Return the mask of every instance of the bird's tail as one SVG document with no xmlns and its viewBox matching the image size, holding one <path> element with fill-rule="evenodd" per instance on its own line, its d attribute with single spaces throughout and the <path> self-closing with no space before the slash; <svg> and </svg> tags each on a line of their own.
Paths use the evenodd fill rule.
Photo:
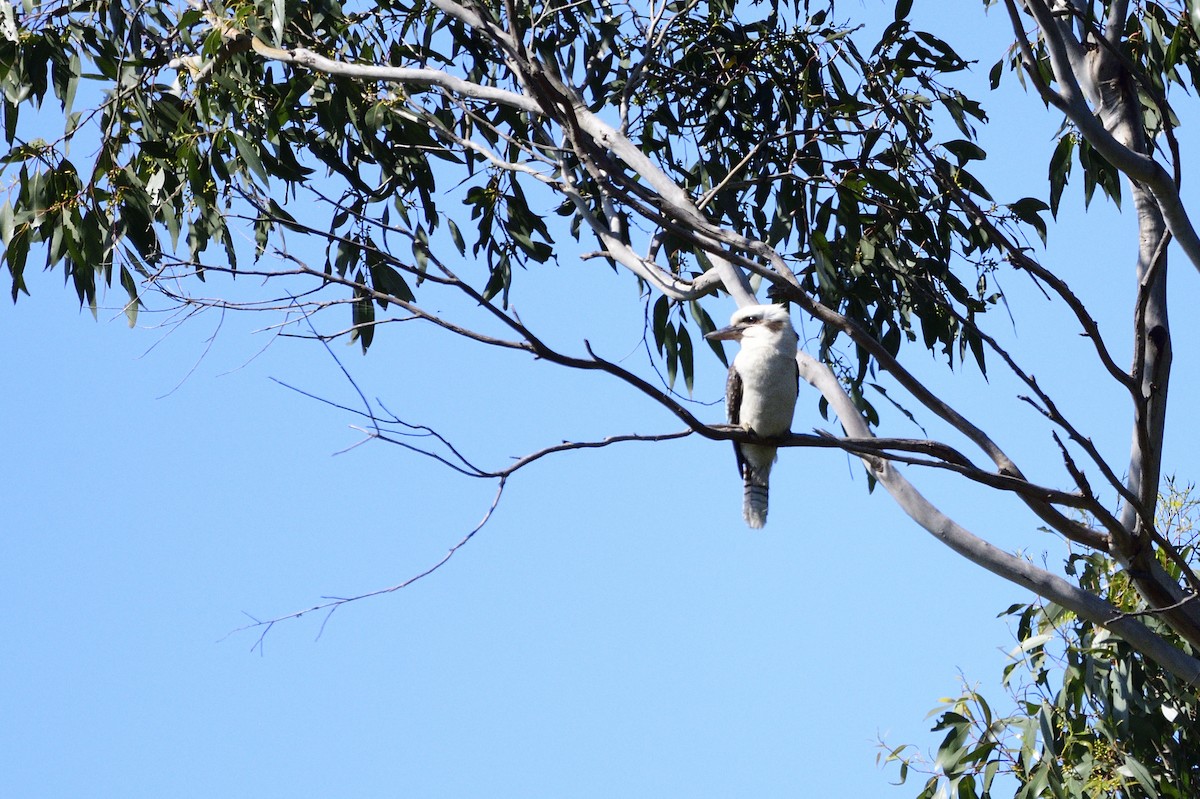
<svg viewBox="0 0 1200 799">
<path fill-rule="evenodd" d="M 768 508 L 768 483 L 769 471 L 759 471 L 747 462 L 744 467 L 744 493 L 743 512 L 744 518 L 749 527 L 757 529 L 765 526 Z"/>
</svg>

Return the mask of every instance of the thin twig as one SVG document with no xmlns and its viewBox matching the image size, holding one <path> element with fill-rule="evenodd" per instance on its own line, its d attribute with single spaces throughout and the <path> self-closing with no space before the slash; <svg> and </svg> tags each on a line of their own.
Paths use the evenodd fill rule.
<svg viewBox="0 0 1200 799">
<path fill-rule="evenodd" d="M 253 629 L 263 629 L 257 640 L 251 647 L 251 651 L 257 650 L 262 654 L 266 636 L 277 623 L 302 617 L 318 611 L 328 611 L 318 631 L 317 640 L 321 636 L 330 617 L 335 610 L 347 604 L 396 592 L 405 588 L 435 572 L 443 566 L 485 526 L 498 506 L 506 484 L 506 478 L 501 478 L 494 498 L 480 522 L 447 551 L 439 560 L 419 573 L 391 586 L 348 597 L 322 596 L 325 601 L 303 610 L 268 619 L 260 619 L 246 613 L 253 623 L 234 629 L 219 640 L 223 641 L 238 633 Z"/>
</svg>

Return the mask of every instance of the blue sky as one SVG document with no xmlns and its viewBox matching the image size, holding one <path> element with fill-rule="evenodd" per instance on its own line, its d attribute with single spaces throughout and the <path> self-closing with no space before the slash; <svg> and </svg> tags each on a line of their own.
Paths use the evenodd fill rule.
<svg viewBox="0 0 1200 799">
<path fill-rule="evenodd" d="M 439 572 L 398 593 L 342 607 L 326 624 L 311 616 L 275 626 L 259 651 L 245 614 L 266 618 L 397 583 L 436 562 L 487 510 L 496 486 L 463 478 L 399 448 L 361 441 L 355 418 L 280 386 L 278 380 L 352 406 L 357 395 L 319 345 L 258 332 L 269 319 L 206 314 L 175 328 L 149 312 L 129 331 L 112 293 L 95 322 L 54 274 L 31 276 L 32 295 L 0 313 L 8 374 L 0 400 L 5 449 L 0 476 L 8 532 L 0 541 L 0 602 L 6 611 L 0 659 L 0 796 L 314 797 L 911 796 L 917 788 L 889 788 L 897 773 L 876 768 L 877 740 L 935 746 L 926 712 L 966 679 L 993 685 L 1011 640 L 998 612 L 1029 595 L 957 558 L 905 518 L 881 492 L 868 496 L 861 469 L 836 452 L 785 451 L 773 477 L 771 524 L 761 533 L 740 522 L 740 490 L 730 447 L 697 440 L 623 446 L 547 459 L 514 478 L 491 522 Z M 333 346 L 364 392 L 407 420 L 434 426 L 487 466 L 565 439 L 681 429 L 680 423 L 620 385 L 404 325 L 380 331 L 369 357 L 339 343 Z M 1008 278 L 1016 326 L 1004 334 L 1119 464 L 1128 444 L 1125 402 L 1099 378 L 1074 332 L 1021 280 Z M 1044 262 L 1061 270 L 1093 307 L 1122 360 L 1128 350 L 1133 221 L 1097 205 L 1084 215 L 1074 186 Z M 633 353 L 641 330 L 632 284 L 595 261 L 547 267 L 515 303 L 531 326 L 555 326 L 560 345 L 581 352 L 583 333 L 570 323 L 571 297 L 587 290 L 614 332 L 597 342 L 614 359 Z M 995 121 L 984 134 L 991 174 L 1016 196 L 1041 193 L 1056 120 L 1011 80 L 984 101 Z M 932 362 L 915 367 L 1002 432 L 999 436 L 1031 473 L 1062 484 L 1052 443 L 1000 374 L 950 373 Z M 1061 550 L 1015 502 L 919 472 L 911 477 L 963 524 L 1003 546 L 1056 562 Z M 918 3 L 917 19 L 981 61 L 974 79 L 981 84 L 1009 38 L 1004 17 L 954 3 Z M 1177 313 L 1173 438 L 1167 468 L 1185 480 L 1197 474 L 1188 409 L 1196 402 L 1195 321 Z M 719 400 L 724 369 L 708 358 L 697 380 L 697 399 Z M 823 426 L 814 395 L 802 396 L 794 430 Z M 1175 292 L 1191 296 L 1197 275 L 1176 258 Z"/>
</svg>

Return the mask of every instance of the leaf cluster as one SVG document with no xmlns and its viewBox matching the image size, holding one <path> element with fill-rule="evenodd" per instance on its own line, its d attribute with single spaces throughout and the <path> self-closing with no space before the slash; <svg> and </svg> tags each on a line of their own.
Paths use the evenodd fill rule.
<svg viewBox="0 0 1200 799">
<path fill-rule="evenodd" d="M 15 187 L 0 210 L 0 239 L 14 297 L 28 290 L 24 269 L 34 246 L 74 282 L 81 301 L 96 304 L 96 287 L 119 275 L 134 314 L 148 285 L 242 269 L 241 231 L 254 242 L 253 257 L 291 254 L 299 237 L 323 248 L 325 274 L 350 282 L 351 333 L 366 347 L 388 306 L 418 301 L 430 258 L 476 260 L 469 274 L 483 298 L 507 304 L 519 275 L 555 258 L 556 244 L 547 216 L 556 206 L 579 236 L 589 214 L 684 280 L 703 275 L 712 267 L 706 241 L 669 211 L 642 176 L 581 136 L 562 97 L 538 114 L 426 84 L 333 74 L 296 65 L 289 53 L 309 52 L 341 63 L 440 71 L 475 85 L 523 95 L 540 70 L 571 87 L 589 111 L 620 114 L 622 131 L 693 199 L 713 226 L 763 244 L 794 265 L 801 289 L 869 332 L 893 356 L 908 342 L 984 368 L 984 348 L 974 321 L 1001 297 L 991 276 L 1004 251 L 962 203 L 967 197 L 1002 226 L 1031 225 L 1044 236 L 1040 200 L 997 205 L 969 168 L 984 157 L 972 127 L 986 118 L 979 104 L 944 82 L 968 66 L 946 42 L 910 26 L 904 2 L 876 45 L 860 51 L 854 29 L 834 21 L 832 5 L 768 3 L 750 20 L 729 2 L 668 3 L 657 18 L 601 1 L 470 4 L 483 21 L 473 27 L 423 1 L 392 0 L 360 7 L 329 1 L 239 0 L 180 10 L 87 0 L 56 0 L 11 10 L 0 54 L 8 151 L 3 161 Z M 701 302 L 652 313 L 654 340 L 670 375 L 695 375 L 693 342 L 712 323 Z M 876 415 L 861 391 L 875 364 L 867 348 L 844 345 L 842 329 L 828 325 L 819 334 L 823 357 L 838 364 L 870 419 Z M 68 122 L 58 140 L 22 140 L 21 108 L 41 106 L 52 86 Z M 784 280 L 756 256 L 736 253 L 766 280 Z M 933 130 L 946 120 L 956 133 L 939 141 Z M 519 43 L 520 59 L 502 48 L 503 36 Z"/>
<path fill-rule="evenodd" d="M 1200 792 L 1200 700 L 1194 687 L 1186 685 L 1118 637 L 1053 603 L 1012 605 L 1004 614 L 1013 619 L 1017 643 L 1003 672 L 1003 682 L 1016 704 L 1012 714 L 1000 716 L 977 690 L 968 690 L 939 709 L 935 731 L 944 732 L 929 778 L 918 795 L 923 799 L 939 796 L 986 798 L 1015 783 L 1017 799 L 1095 797 L 1186 799 Z M 1067 570 L 1084 589 L 1103 596 L 1125 614 L 1136 615 L 1189 654 L 1192 649 L 1151 613 L 1127 576 L 1107 554 L 1095 552 L 1068 558 Z M 1196 536 L 1193 526 L 1197 502 L 1192 487 L 1177 487 L 1172 480 L 1159 505 L 1159 525 L 1190 563 L 1194 563 Z M 905 745 L 891 751 L 881 759 L 900 762 L 902 782 L 911 770 L 923 768 Z M 1177 573 L 1180 567 L 1163 556 L 1162 566 Z"/>
<path fill-rule="evenodd" d="M 984 369 L 984 344 L 976 332 L 975 319 L 1002 297 L 991 276 L 1004 252 L 962 205 L 963 194 L 990 209 L 999 225 L 1029 224 L 1044 238 L 1046 203 L 1029 198 L 998 207 L 969 167 L 987 156 L 977 143 L 975 125 L 987 119 L 980 105 L 944 81 L 969 66 L 947 43 L 908 24 L 903 6 L 870 52 L 859 51 L 854 29 L 833 23 L 827 9 L 812 13 L 794 26 L 783 26 L 777 6 L 765 18 L 746 22 L 710 7 L 676 22 L 636 94 L 637 111 L 631 124 L 640 145 L 693 194 L 707 199 L 706 211 L 729 229 L 752 231 L 796 263 L 803 288 L 823 304 L 851 318 L 896 356 L 905 342 L 917 342 L 954 360 L 968 355 Z M 874 413 L 857 392 L 872 367 L 871 356 L 860 347 L 846 376 L 870 416 Z M 827 325 L 820 336 L 825 357 L 833 358 L 841 330 Z M 947 121 L 958 136 L 938 141 L 933 130 Z M 687 252 L 687 239 L 667 237 L 668 252 Z"/>
</svg>

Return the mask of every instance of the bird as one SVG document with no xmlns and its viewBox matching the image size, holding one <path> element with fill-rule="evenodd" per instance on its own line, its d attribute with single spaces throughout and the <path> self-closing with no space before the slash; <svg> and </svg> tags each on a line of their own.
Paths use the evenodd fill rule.
<svg viewBox="0 0 1200 799">
<path fill-rule="evenodd" d="M 787 309 L 779 304 L 742 306 L 732 315 L 729 326 L 706 334 L 706 339 L 739 341 L 740 348 L 729 368 L 726 389 L 726 408 L 728 422 L 760 437 L 773 438 L 789 433 L 798 395 L 799 371 L 796 358 L 798 338 Z M 744 483 L 743 517 L 750 528 L 761 529 L 766 523 L 770 471 L 776 458 L 777 446 L 733 442 L 738 467 Z"/>
</svg>

